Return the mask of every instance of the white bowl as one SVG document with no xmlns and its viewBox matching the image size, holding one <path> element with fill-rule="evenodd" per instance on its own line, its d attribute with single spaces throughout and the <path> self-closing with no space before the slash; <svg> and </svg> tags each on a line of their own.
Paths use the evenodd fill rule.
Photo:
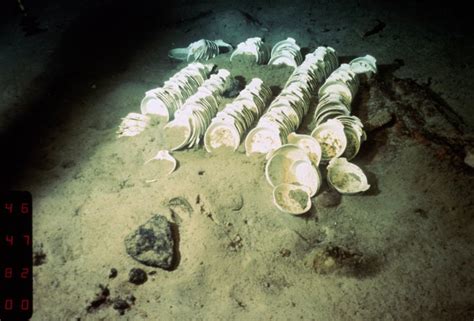
<svg viewBox="0 0 474 321">
<path fill-rule="evenodd" d="M 366 175 L 363 172 L 361 168 L 354 164 L 347 161 L 346 158 L 333 158 L 330 162 L 327 168 L 328 172 L 327 177 L 329 184 L 335 188 L 339 193 L 346 194 L 354 194 L 368 190 L 371 187 L 368 183 Z"/>
<path fill-rule="evenodd" d="M 299 186 L 301 185 L 283 183 L 277 186 L 273 190 L 273 201 L 276 206 L 280 211 L 291 214 L 296 215 L 300 215 L 306 213 L 311 207 L 311 198 L 308 189 L 304 186 Z"/>
</svg>

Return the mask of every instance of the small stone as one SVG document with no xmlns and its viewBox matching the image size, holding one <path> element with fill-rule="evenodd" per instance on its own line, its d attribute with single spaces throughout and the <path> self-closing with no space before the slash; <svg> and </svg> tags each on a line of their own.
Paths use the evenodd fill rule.
<svg viewBox="0 0 474 321">
<path fill-rule="evenodd" d="M 128 236 L 125 240 L 126 251 L 130 256 L 139 262 L 148 266 L 157 267 L 164 269 L 171 269 L 174 262 L 174 242 L 172 232 L 171 225 L 165 217 L 161 215 L 156 215 Z"/>
<path fill-rule="evenodd" d="M 87 312 L 91 313 L 92 312 L 96 309 L 97 309 L 104 304 L 107 303 L 109 295 L 110 295 L 110 291 L 107 286 L 105 286 L 101 284 L 99 284 L 99 288 L 100 290 L 97 294 L 96 292 L 94 299 L 91 300 L 86 308 Z"/>
<path fill-rule="evenodd" d="M 132 284 L 140 285 L 146 282 L 147 280 L 147 275 L 145 271 L 139 268 L 132 268 L 129 273 L 129 282 L 134 283 Z"/>
<path fill-rule="evenodd" d="M 291 251 L 288 249 L 281 249 L 280 251 L 280 255 L 283 257 L 289 257 L 291 255 Z"/>
<path fill-rule="evenodd" d="M 318 196 L 316 198 L 316 204 L 321 206 L 324 207 L 334 207 L 339 205 L 341 201 L 341 195 L 336 191 L 332 189 L 323 192 Z"/>
<path fill-rule="evenodd" d="M 115 278 L 118 274 L 118 273 L 117 269 L 113 268 L 110 270 L 109 277 L 110 278 Z"/>
<path fill-rule="evenodd" d="M 117 310 L 122 315 L 124 314 L 125 310 L 129 309 L 130 307 L 129 303 L 122 299 L 118 298 L 114 301 L 113 305 L 113 309 Z"/>
<path fill-rule="evenodd" d="M 34 243 L 33 248 L 33 266 L 38 266 L 44 264 L 46 261 L 46 254 L 43 249 L 43 244 L 39 242 L 38 243 Z"/>
</svg>

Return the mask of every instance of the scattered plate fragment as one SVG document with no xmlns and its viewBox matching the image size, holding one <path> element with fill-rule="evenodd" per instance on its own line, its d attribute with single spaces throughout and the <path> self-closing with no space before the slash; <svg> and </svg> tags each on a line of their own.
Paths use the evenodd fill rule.
<svg viewBox="0 0 474 321">
<path fill-rule="evenodd" d="M 175 158 L 172 156 L 168 150 L 160 150 L 154 157 L 145 162 L 144 166 L 145 165 L 151 162 L 157 162 L 161 163 L 166 164 L 166 166 L 170 168 L 167 173 L 170 174 L 175 170 L 177 166 L 177 162 Z"/>
</svg>

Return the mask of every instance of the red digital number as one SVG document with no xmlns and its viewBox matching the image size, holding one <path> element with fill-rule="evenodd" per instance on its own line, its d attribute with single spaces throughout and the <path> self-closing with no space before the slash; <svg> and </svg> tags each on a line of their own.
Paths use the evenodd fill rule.
<svg viewBox="0 0 474 321">
<path fill-rule="evenodd" d="M 7 310 L 12 310 L 13 308 L 13 299 L 6 299 L 4 305 L 4 309 Z"/>
<path fill-rule="evenodd" d="M 5 203 L 5 209 L 7 209 L 11 215 L 13 212 L 13 203 Z"/>
<path fill-rule="evenodd" d="M 23 311 L 29 310 L 30 300 L 28 299 L 23 299 L 21 300 L 21 304 L 20 306 L 21 310 L 25 310 Z"/>
<path fill-rule="evenodd" d="M 9 268 L 5 268 L 4 273 L 4 277 L 8 279 L 12 278 L 13 274 L 13 270 L 10 266 Z"/>
<path fill-rule="evenodd" d="M 29 270 L 29 268 L 27 267 L 23 268 L 22 269 L 22 273 L 21 271 L 20 277 L 26 279 L 24 278 L 28 278 Z"/>
<path fill-rule="evenodd" d="M 6 242 L 9 243 L 10 246 L 13 246 L 14 242 L 14 240 L 13 235 L 6 235 L 5 238 Z"/>
<path fill-rule="evenodd" d="M 24 234 L 23 237 L 25 241 L 26 245 L 30 245 L 30 235 L 28 234 Z"/>
<path fill-rule="evenodd" d="M 21 205 L 20 209 L 21 213 L 25 214 L 29 213 L 29 204 L 27 203 L 21 203 Z"/>
</svg>

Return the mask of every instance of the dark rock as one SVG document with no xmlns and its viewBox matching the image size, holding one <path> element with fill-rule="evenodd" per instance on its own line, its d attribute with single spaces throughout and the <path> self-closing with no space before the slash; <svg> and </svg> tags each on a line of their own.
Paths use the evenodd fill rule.
<svg viewBox="0 0 474 321">
<path fill-rule="evenodd" d="M 43 249 L 43 244 L 41 243 L 35 243 L 33 247 L 33 266 L 38 266 L 44 264 L 46 261 L 46 254 Z"/>
<path fill-rule="evenodd" d="M 291 255 L 291 251 L 288 249 L 283 248 L 283 249 L 280 250 L 280 255 L 283 257 L 289 257 Z"/>
<path fill-rule="evenodd" d="M 86 308 L 87 312 L 91 313 L 92 312 L 96 309 L 97 309 L 104 304 L 106 304 L 108 300 L 109 294 L 110 296 L 110 291 L 107 286 L 104 286 L 100 284 L 99 286 L 100 290 L 96 295 L 94 299 L 90 302 Z"/>
<path fill-rule="evenodd" d="M 118 274 L 118 273 L 117 269 L 113 268 L 110 270 L 109 277 L 110 278 L 115 278 Z"/>
<path fill-rule="evenodd" d="M 324 207 L 333 207 L 339 205 L 341 201 L 341 195 L 336 191 L 332 189 L 322 192 L 316 199 L 316 204 L 321 206 Z"/>
<path fill-rule="evenodd" d="M 134 232 L 125 238 L 125 244 L 127 253 L 136 260 L 146 265 L 166 269 L 171 269 L 174 262 L 174 241 L 171 225 L 163 215 L 156 215 L 141 226 Z"/>
<path fill-rule="evenodd" d="M 132 303 L 133 304 L 135 303 L 136 299 L 134 295 L 131 294 L 127 296 L 126 299 L 128 301 Z"/>
<path fill-rule="evenodd" d="M 113 305 L 113 309 L 117 310 L 122 316 L 128 308 L 129 310 L 130 308 L 130 306 L 128 302 L 122 299 L 118 298 L 116 300 L 115 298 Z"/>
<path fill-rule="evenodd" d="M 132 284 L 140 285 L 146 282 L 148 278 L 147 279 L 147 275 L 145 271 L 139 268 L 132 268 L 129 273 L 129 282 L 134 283 Z"/>
<path fill-rule="evenodd" d="M 368 132 L 369 132 L 382 127 L 388 124 L 393 120 L 393 116 L 391 112 L 387 109 L 379 109 L 371 115 L 370 114 L 367 122 L 365 126 Z"/>
</svg>

